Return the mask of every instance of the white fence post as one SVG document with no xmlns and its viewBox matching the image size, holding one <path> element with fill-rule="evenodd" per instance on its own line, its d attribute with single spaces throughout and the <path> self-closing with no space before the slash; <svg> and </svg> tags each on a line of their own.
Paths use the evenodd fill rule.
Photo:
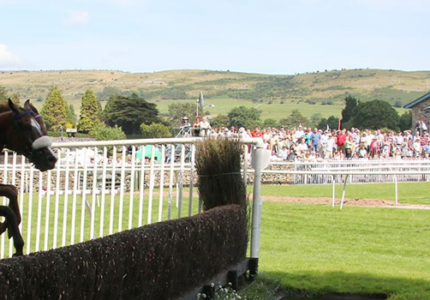
<svg viewBox="0 0 430 300">
<path fill-rule="evenodd" d="M 258 258 L 259 251 L 259 247 L 261 224 L 262 205 L 261 192 L 261 178 L 262 170 L 267 167 L 268 162 L 267 157 L 268 153 L 263 147 L 262 142 L 257 145 L 252 154 L 252 165 L 255 171 L 254 176 L 253 202 L 252 217 L 251 245 L 250 258 Z"/>
</svg>

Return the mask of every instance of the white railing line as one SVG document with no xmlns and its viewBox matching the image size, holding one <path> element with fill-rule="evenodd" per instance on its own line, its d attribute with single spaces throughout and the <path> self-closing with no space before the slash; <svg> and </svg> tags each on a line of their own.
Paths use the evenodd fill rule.
<svg viewBox="0 0 430 300">
<path fill-rule="evenodd" d="M 64 198 L 63 217 L 62 239 L 61 245 L 63 248 L 66 244 L 67 227 L 68 215 L 68 202 L 69 198 L 67 194 L 66 194 Z M 69 160 L 66 161 L 65 170 L 65 190 L 68 191 L 69 189 L 69 183 L 70 169 Z M 68 151 L 70 150 L 66 149 L 66 153 L 70 152 Z M 57 192 L 59 192 L 59 187 L 56 188 L 58 188 Z"/>
<path fill-rule="evenodd" d="M 340 205 L 340 209 L 343 209 L 346 192 L 346 186 L 351 175 L 393 175 L 394 177 L 393 181 L 395 186 L 394 191 L 394 195 L 395 205 L 398 205 L 398 184 L 397 175 L 430 175 L 430 167 L 412 166 L 408 166 L 409 169 L 418 169 L 414 171 L 392 170 L 394 168 L 398 168 L 398 166 L 384 166 L 382 167 L 372 167 L 368 168 L 366 167 L 358 168 L 354 167 L 348 168 L 314 168 L 310 171 L 306 170 L 299 171 L 287 170 L 263 170 L 263 173 L 305 175 L 326 175 L 331 177 L 332 185 L 332 207 L 335 208 L 335 184 L 334 175 L 345 175 L 343 182 L 343 187 Z M 390 169 L 390 170 L 380 170 L 381 168 Z M 361 170 L 368 170 L 366 171 L 359 171 Z M 253 173 L 253 170 L 249 171 Z"/>
<path fill-rule="evenodd" d="M 388 164 L 403 164 L 407 165 L 414 164 L 430 164 L 430 159 L 410 159 L 412 160 L 407 159 L 397 160 L 392 159 L 390 160 L 338 160 L 316 161 L 312 162 L 308 161 L 273 161 L 269 164 L 274 165 L 316 165 L 339 164 L 377 164 L 381 165 Z"/>
<path fill-rule="evenodd" d="M 339 167 L 319 167 L 313 168 L 311 169 L 317 171 L 328 170 L 332 170 L 330 171 L 337 170 L 359 170 L 378 169 L 388 169 L 386 168 L 393 169 L 402 168 L 402 169 L 406 168 L 411 169 L 429 169 L 430 171 L 430 165 L 426 166 L 420 166 L 422 165 L 417 166 L 409 165 L 386 165 L 382 166 L 361 166 L 355 167 L 357 166 Z"/>
<path fill-rule="evenodd" d="M 186 144 L 193 143 L 202 139 L 196 138 L 162 138 L 158 139 L 147 139 L 125 140 L 103 141 L 88 141 L 66 142 L 56 142 L 52 144 L 52 148 L 66 148 L 89 147 L 119 146 L 140 145 L 168 144 Z"/>
<path fill-rule="evenodd" d="M 134 192 L 135 186 L 134 184 L 135 176 L 131 176 L 130 182 L 130 186 L 129 205 L 129 218 L 128 229 L 132 229 L 132 224 L 134 201 Z M 135 175 L 136 170 L 136 166 L 135 162 L 136 158 L 136 147 L 132 145 L 132 150 L 131 173 Z M 104 185 L 101 186 L 104 187 Z"/>
<path fill-rule="evenodd" d="M 103 141 L 88 141 L 66 142 L 55 142 L 52 144 L 52 148 L 65 148 L 88 147 L 116 146 L 140 145 L 169 144 L 193 144 L 198 141 L 202 141 L 202 138 L 195 137 L 197 138 L 165 138 L 145 139 L 125 140 Z M 246 144 L 260 145 L 264 144 L 263 143 L 262 139 L 256 138 L 247 138 L 243 139 L 240 139 L 240 141 Z"/>
<path fill-rule="evenodd" d="M 304 175 L 430 175 L 430 170 L 426 171 L 380 171 L 382 170 L 376 171 L 371 171 L 371 173 L 362 171 L 363 172 L 344 169 L 345 170 L 333 171 L 329 170 L 325 171 L 313 171 L 305 170 L 301 171 L 285 170 L 263 170 L 262 173 L 273 174 L 283 174 Z M 252 170 L 248 170 L 248 172 L 255 172 Z"/>
</svg>

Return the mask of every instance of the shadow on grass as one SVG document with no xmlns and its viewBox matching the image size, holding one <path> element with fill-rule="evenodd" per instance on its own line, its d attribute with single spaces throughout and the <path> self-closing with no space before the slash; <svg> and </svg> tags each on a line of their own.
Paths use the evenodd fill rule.
<svg viewBox="0 0 430 300">
<path fill-rule="evenodd" d="M 370 274 L 364 274 L 337 272 L 322 273 L 312 272 L 291 273 L 285 272 L 270 272 L 263 272 L 270 277 L 279 280 L 281 285 L 285 292 L 285 297 L 280 299 L 289 300 L 308 299 L 329 300 L 327 299 L 348 300 L 372 300 L 381 299 L 404 300 L 413 300 L 430 299 L 430 282 L 425 280 L 401 278 L 393 276 L 389 278 L 373 276 Z"/>
</svg>

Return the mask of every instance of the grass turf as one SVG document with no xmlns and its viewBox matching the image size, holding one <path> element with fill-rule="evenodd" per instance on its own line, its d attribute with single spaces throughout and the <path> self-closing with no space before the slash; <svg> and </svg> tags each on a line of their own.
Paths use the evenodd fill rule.
<svg viewBox="0 0 430 300">
<path fill-rule="evenodd" d="M 333 209 L 328 205 L 318 205 L 272 202 L 264 202 L 262 214 L 259 269 L 264 275 L 263 281 L 269 286 L 274 286 L 269 280 L 278 281 L 286 290 L 305 291 L 301 294 L 314 296 L 333 292 L 365 294 L 387 294 L 391 300 L 407 300 L 430 299 L 430 211 L 426 210 L 392 209 L 345 206 L 343 210 Z M 308 197 L 323 196 L 331 196 L 331 186 L 262 186 L 262 195 L 304 196 Z M 348 186 L 347 195 L 354 197 L 389 199 L 394 192 L 394 184 L 373 184 Z M 429 204 L 428 183 L 408 183 L 399 185 L 399 195 L 403 203 L 412 203 Z M 254 290 L 243 292 L 248 295 L 248 299 L 271 299 L 268 293 L 253 297 Z"/>
</svg>

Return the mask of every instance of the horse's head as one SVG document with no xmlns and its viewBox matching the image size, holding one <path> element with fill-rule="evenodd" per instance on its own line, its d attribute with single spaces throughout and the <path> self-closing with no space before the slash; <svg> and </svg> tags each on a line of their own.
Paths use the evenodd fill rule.
<svg viewBox="0 0 430 300">
<path fill-rule="evenodd" d="M 26 157 L 41 171 L 46 171 L 54 168 L 57 159 L 51 148 L 52 143 L 50 138 L 47 135 L 46 127 L 42 118 L 38 113 L 34 106 L 31 105 L 29 100 L 25 101 L 24 108 L 20 108 L 9 99 L 8 105 L 14 116 L 14 123 L 9 133 L 6 147 Z"/>
</svg>

